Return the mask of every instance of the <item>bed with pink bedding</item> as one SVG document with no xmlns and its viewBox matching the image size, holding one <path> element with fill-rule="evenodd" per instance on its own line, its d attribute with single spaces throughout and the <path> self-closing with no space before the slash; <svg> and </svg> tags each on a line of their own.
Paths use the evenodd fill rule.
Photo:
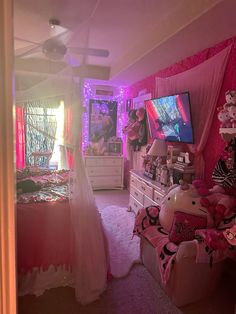
<svg viewBox="0 0 236 314">
<path fill-rule="evenodd" d="M 70 237 L 71 227 L 69 204 L 68 181 L 69 175 L 69 171 L 42 171 L 38 173 L 27 171 L 17 173 L 17 183 L 27 180 L 31 180 L 38 185 L 40 185 L 40 190 L 32 192 L 18 194 L 17 199 L 17 265 L 19 277 L 20 294 L 31 293 L 41 294 L 40 291 L 49 288 L 45 283 L 39 288 L 35 287 L 36 282 L 42 274 L 46 274 L 53 266 L 54 272 L 58 269 L 70 270 L 71 262 L 71 250 Z M 25 283 L 26 277 L 28 282 L 31 275 L 31 284 Z M 59 284 L 55 283 L 56 287 Z M 34 279 L 32 277 L 34 272 Z"/>
</svg>

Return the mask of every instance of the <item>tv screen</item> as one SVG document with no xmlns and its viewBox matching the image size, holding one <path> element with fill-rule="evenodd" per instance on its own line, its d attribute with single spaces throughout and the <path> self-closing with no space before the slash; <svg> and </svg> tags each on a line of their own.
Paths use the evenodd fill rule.
<svg viewBox="0 0 236 314">
<path fill-rule="evenodd" d="M 193 143 L 193 131 L 191 117 L 191 113 L 189 96 L 189 92 L 184 92 L 179 94 L 157 98 L 156 99 L 146 100 L 145 104 L 150 134 L 151 138 L 155 138 L 162 139 L 166 141 L 172 142 Z"/>
</svg>

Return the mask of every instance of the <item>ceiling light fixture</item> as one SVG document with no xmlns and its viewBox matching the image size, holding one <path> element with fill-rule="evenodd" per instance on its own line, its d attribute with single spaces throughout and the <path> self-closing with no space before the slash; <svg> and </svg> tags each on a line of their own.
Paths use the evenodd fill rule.
<svg viewBox="0 0 236 314">
<path fill-rule="evenodd" d="M 60 21 L 59 20 L 55 18 L 51 18 L 49 21 L 49 24 L 52 29 L 55 28 L 55 27 L 60 25 Z"/>
</svg>

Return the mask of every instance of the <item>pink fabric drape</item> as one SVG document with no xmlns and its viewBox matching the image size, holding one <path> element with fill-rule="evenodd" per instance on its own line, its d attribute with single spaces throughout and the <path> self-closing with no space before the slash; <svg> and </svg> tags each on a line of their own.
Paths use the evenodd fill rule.
<svg viewBox="0 0 236 314">
<path fill-rule="evenodd" d="M 17 105 L 15 113 L 16 115 L 15 125 L 16 131 L 15 129 L 16 147 L 16 169 L 23 169 L 25 166 L 25 133 L 24 108 Z"/>
<path fill-rule="evenodd" d="M 195 144 L 189 146 L 190 151 L 195 154 L 195 161 L 194 159 L 196 177 L 200 178 L 204 178 L 204 173 L 205 163 L 203 157 L 203 150 L 206 144 L 213 118 L 215 109 L 219 95 L 229 54 L 230 53 L 231 45 L 213 57 L 191 69 L 173 76 L 165 78 L 156 77 L 156 93 L 157 97 L 169 95 L 181 92 L 189 91 L 190 95 L 191 107 L 194 132 Z"/>
<path fill-rule="evenodd" d="M 64 135 L 66 154 L 67 165 L 71 170 L 73 167 L 74 162 L 73 158 L 73 154 L 71 150 L 68 146 L 72 145 L 73 140 L 72 137 L 72 106 L 67 106 L 65 109 L 65 122 Z"/>
</svg>

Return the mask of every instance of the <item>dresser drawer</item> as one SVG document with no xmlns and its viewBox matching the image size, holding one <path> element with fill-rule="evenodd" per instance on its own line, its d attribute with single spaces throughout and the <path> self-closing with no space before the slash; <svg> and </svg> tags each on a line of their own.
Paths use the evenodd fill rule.
<svg viewBox="0 0 236 314">
<path fill-rule="evenodd" d="M 110 186 L 116 187 L 121 186 L 123 186 L 122 180 L 122 176 L 110 176 L 102 177 L 90 176 L 89 179 L 91 183 L 92 187 L 99 188 L 110 188 Z"/>
<path fill-rule="evenodd" d="M 140 191 L 147 196 L 152 199 L 153 197 L 153 188 L 144 182 L 141 182 L 141 184 L 139 188 Z"/>
<path fill-rule="evenodd" d="M 122 165 L 122 161 L 124 161 L 120 158 L 112 158 L 110 159 L 108 158 L 103 160 L 105 165 L 108 166 L 118 166 Z"/>
<path fill-rule="evenodd" d="M 144 196 L 144 207 L 147 207 L 153 205 L 155 206 L 160 205 L 158 204 L 153 200 L 145 195 Z"/>
<path fill-rule="evenodd" d="M 137 183 L 138 179 L 134 176 L 131 175 L 130 180 L 130 187 L 131 185 L 137 188 Z"/>
<path fill-rule="evenodd" d="M 88 176 L 106 176 L 121 175 L 121 171 L 122 171 L 121 167 L 112 167 L 106 168 L 108 167 L 99 166 L 101 167 L 88 167 L 86 168 Z"/>
<path fill-rule="evenodd" d="M 130 189 L 130 193 L 136 200 L 142 204 L 143 204 L 143 193 L 139 190 L 133 186 L 131 186 Z"/>
<path fill-rule="evenodd" d="M 154 190 L 154 194 L 153 199 L 158 205 L 161 205 L 162 200 L 164 197 L 165 196 L 156 190 Z"/>
<path fill-rule="evenodd" d="M 136 184 L 137 190 L 138 188 L 141 192 L 142 191 L 142 187 L 141 189 L 143 182 L 143 181 L 137 178 L 136 179 Z"/>
<path fill-rule="evenodd" d="M 103 157 L 95 158 L 90 158 L 86 157 L 85 160 L 86 167 L 93 166 L 121 166 L 122 164 L 122 158 L 105 158 L 107 157 L 101 158 Z"/>
<path fill-rule="evenodd" d="M 142 204 L 135 199 L 132 195 L 130 195 L 129 206 L 132 211 L 136 214 L 138 213 L 139 209 L 143 208 L 143 204 Z"/>
</svg>

